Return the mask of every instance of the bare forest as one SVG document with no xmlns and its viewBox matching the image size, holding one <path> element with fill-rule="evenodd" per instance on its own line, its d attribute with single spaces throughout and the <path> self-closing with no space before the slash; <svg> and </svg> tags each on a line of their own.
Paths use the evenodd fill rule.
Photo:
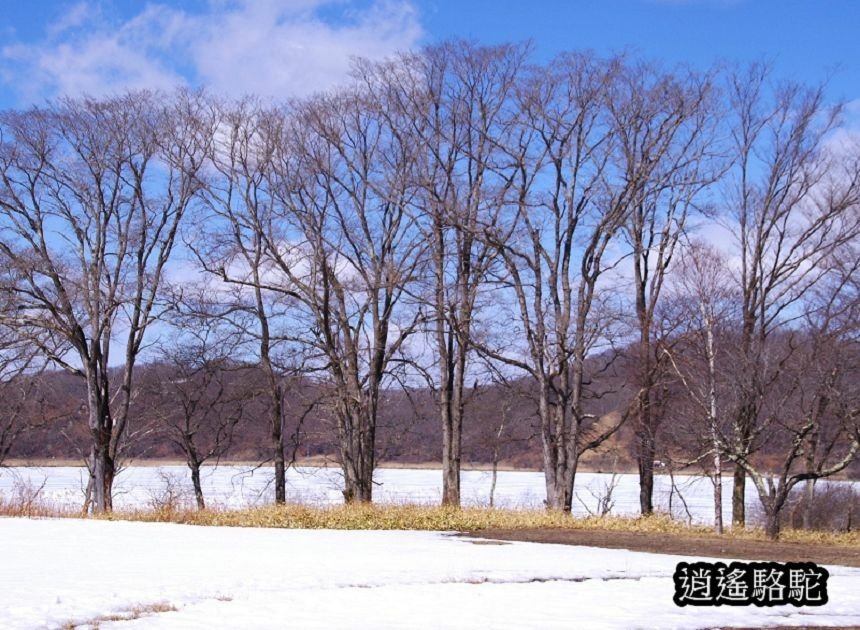
<svg viewBox="0 0 860 630">
<path fill-rule="evenodd" d="M 639 472 L 641 513 L 652 513 L 655 469 L 734 478 L 733 525 L 745 526 L 744 493 L 748 478 L 756 489 L 771 537 L 778 537 L 782 511 L 792 491 L 814 494 L 817 479 L 859 472 L 860 410 L 860 139 L 842 125 L 843 104 L 827 101 L 821 86 L 784 82 L 762 64 L 700 71 L 664 67 L 630 56 L 605 58 L 575 51 L 538 64 L 527 45 L 482 46 L 452 41 L 380 62 L 355 60 L 351 81 L 339 89 L 280 104 L 255 98 L 228 101 L 203 91 L 130 92 L 107 99 L 62 99 L 32 109 L 0 112 L 0 466 L 14 458 L 71 458 L 85 462 L 90 472 L 87 510 L 111 511 L 113 477 L 130 458 L 178 458 L 188 464 L 201 510 L 200 468 L 227 458 L 264 462 L 275 470 L 275 501 L 285 502 L 285 469 L 299 461 L 332 461 L 342 468 L 344 501 L 371 502 L 374 470 L 382 461 L 441 465 L 444 504 L 459 507 L 463 465 L 514 465 L 544 471 L 547 509 L 570 511 L 578 467 Z M 720 495 L 715 492 L 715 529 L 722 531 Z"/>
</svg>

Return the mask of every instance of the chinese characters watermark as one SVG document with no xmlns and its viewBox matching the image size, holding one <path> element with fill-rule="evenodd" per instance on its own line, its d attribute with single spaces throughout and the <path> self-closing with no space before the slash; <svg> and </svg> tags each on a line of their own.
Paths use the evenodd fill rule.
<svg viewBox="0 0 860 630">
<path fill-rule="evenodd" d="M 728 565 L 721 562 L 679 562 L 673 577 L 675 587 L 674 602 L 679 606 L 699 606 L 742 605 L 771 606 L 791 604 L 795 606 L 820 606 L 827 603 L 827 581 L 829 574 L 826 569 L 810 562 L 797 563 L 755 562 L 733 562 Z"/>
</svg>

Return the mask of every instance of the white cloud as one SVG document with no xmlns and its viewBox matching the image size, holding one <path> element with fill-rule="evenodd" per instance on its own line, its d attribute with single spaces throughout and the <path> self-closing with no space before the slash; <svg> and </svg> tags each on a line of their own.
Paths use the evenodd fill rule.
<svg viewBox="0 0 860 630">
<path fill-rule="evenodd" d="M 346 24 L 333 26 L 323 21 L 309 8 L 311 3 L 304 3 L 299 10 L 294 6 L 287 10 L 281 2 L 268 1 L 246 6 L 221 14 L 214 20 L 200 21 L 199 36 L 192 41 L 189 49 L 202 80 L 216 91 L 230 94 L 253 93 L 269 96 L 305 94 L 325 88 L 344 79 L 348 71 L 350 57 L 356 55 L 379 58 L 413 46 L 421 34 L 414 10 L 408 4 L 388 2 L 374 4 L 367 12 L 355 16 Z"/>
<path fill-rule="evenodd" d="M 423 34 L 416 11 L 406 0 L 376 0 L 360 11 L 339 0 L 212 0 L 203 11 L 194 13 L 161 4 L 149 4 L 139 13 L 119 23 L 85 2 L 78 3 L 46 28 L 41 42 L 14 42 L 0 47 L 0 74 L 24 104 L 59 95 L 99 95 L 140 88 L 166 89 L 181 84 L 205 85 L 217 93 L 235 96 L 249 93 L 278 98 L 301 95 L 330 87 L 347 77 L 351 56 L 379 58 L 413 47 Z"/>
<path fill-rule="evenodd" d="M 93 18 L 93 11 L 90 5 L 86 2 L 79 2 L 70 8 L 54 22 L 48 26 L 47 30 L 49 35 L 54 36 L 66 31 L 80 26 Z"/>
<path fill-rule="evenodd" d="M 62 43 L 47 50 L 38 50 L 24 46 L 3 48 L 3 60 L 10 60 L 26 69 L 17 82 L 23 100 L 37 100 L 48 96 L 85 94 L 97 96 L 128 89 L 163 88 L 182 84 L 183 80 L 179 75 L 149 59 L 145 53 L 129 49 L 124 43 L 120 35 L 91 39 L 76 44 Z"/>
</svg>

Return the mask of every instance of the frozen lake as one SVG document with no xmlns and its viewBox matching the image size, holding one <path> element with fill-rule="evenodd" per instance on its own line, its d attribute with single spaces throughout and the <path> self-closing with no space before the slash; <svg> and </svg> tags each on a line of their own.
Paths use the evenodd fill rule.
<svg viewBox="0 0 860 630">
<path fill-rule="evenodd" d="M 117 509 L 155 507 L 171 496 L 191 506 L 193 499 L 189 470 L 184 465 L 166 466 L 134 466 L 124 469 L 116 478 L 114 489 L 114 505 Z M 274 494 L 271 468 L 245 465 L 223 465 L 204 469 L 202 476 L 204 494 L 210 507 L 242 507 L 272 503 Z M 83 467 L 18 467 L 0 470 L 0 492 L 7 495 L 22 487 L 32 490 L 41 487 L 40 497 L 47 502 L 64 508 L 77 509 L 82 503 L 87 474 Z M 671 512 L 677 518 L 703 523 L 711 522 L 713 517 L 713 488 L 708 478 L 676 475 L 673 483 L 668 475 L 660 475 L 655 480 L 654 502 L 658 511 Z M 599 500 L 611 489 L 612 515 L 638 515 L 638 477 L 632 474 L 580 473 L 576 476 L 574 514 L 582 516 L 599 511 Z M 381 468 L 375 473 L 374 501 L 388 503 L 438 504 L 441 499 L 441 471 L 432 469 L 397 469 Z M 288 501 L 315 505 L 342 503 L 342 478 L 339 468 L 298 467 L 288 471 Z M 544 477 L 541 472 L 499 471 L 495 493 L 495 505 L 508 508 L 541 508 L 545 495 Z M 492 477 L 490 471 L 465 471 L 462 476 L 462 496 L 465 505 L 484 506 L 489 504 Z M 723 480 L 724 520 L 730 523 L 731 479 Z M 755 489 L 748 483 L 747 500 L 750 507 L 758 505 Z"/>
</svg>

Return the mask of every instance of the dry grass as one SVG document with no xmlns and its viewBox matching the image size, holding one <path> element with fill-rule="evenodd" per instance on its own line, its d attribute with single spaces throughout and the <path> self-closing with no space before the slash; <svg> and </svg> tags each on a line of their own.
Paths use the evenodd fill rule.
<svg viewBox="0 0 860 630">
<path fill-rule="evenodd" d="M 31 480 L 19 478 L 14 479 L 12 486 L 7 494 L 0 493 L 0 516 L 31 517 L 58 517 L 79 516 L 80 512 L 71 508 L 59 506 L 45 500 L 41 495 L 46 483 L 44 480 L 40 485 Z"/>
<path fill-rule="evenodd" d="M 610 531 L 650 534 L 716 537 L 711 528 L 703 526 L 691 526 L 665 515 L 656 515 L 645 518 L 637 517 L 592 516 L 580 518 L 554 511 L 471 508 L 456 509 L 434 506 L 408 505 L 377 505 L 359 504 L 318 507 L 288 504 L 236 510 L 161 510 L 118 512 L 100 517 L 111 520 L 130 520 L 152 522 L 168 522 L 212 526 L 287 528 L 308 529 L 472 531 L 484 529 L 514 529 L 553 528 Z M 786 530 L 780 539 L 785 542 L 842 546 L 860 546 L 860 532 L 839 533 Z M 751 540 L 765 540 L 764 530 L 751 528 L 727 533 L 724 537 Z"/>
<path fill-rule="evenodd" d="M 110 622 L 114 622 L 129 621 L 156 614 L 168 612 L 174 612 L 178 610 L 175 606 L 167 602 L 162 601 L 148 604 L 139 604 L 117 612 L 92 618 L 84 621 L 73 621 L 67 622 L 60 627 L 64 630 L 74 630 L 78 628 L 84 627 L 90 630 L 96 630 L 100 627 L 101 623 Z"/>
<path fill-rule="evenodd" d="M 357 504 L 320 507 L 295 504 L 239 509 L 210 509 L 199 511 L 191 508 L 188 501 L 177 500 L 172 494 L 167 499 L 155 496 L 147 509 L 119 511 L 96 517 L 101 519 L 152 522 L 167 522 L 207 526 L 256 527 L 308 529 L 471 531 L 486 529 L 520 529 L 553 528 L 608 531 L 649 534 L 715 537 L 710 527 L 687 524 L 664 515 L 645 517 L 592 516 L 580 518 L 556 511 L 473 508 L 458 509 L 424 505 L 395 505 Z M 70 508 L 53 505 L 40 498 L 42 488 L 19 483 L 9 496 L 0 495 L 0 516 L 35 517 L 81 517 L 81 512 Z M 860 532 L 828 532 L 785 529 L 779 539 L 784 542 L 839 546 L 860 546 Z M 764 530 L 755 528 L 727 532 L 724 537 L 748 540 L 765 540 Z"/>
<path fill-rule="evenodd" d="M 402 505 L 354 504 L 321 507 L 293 504 L 232 510 L 215 509 L 202 511 L 169 509 L 117 512 L 100 517 L 111 520 L 129 520 L 215 526 L 310 529 L 468 531 L 495 528 L 515 529 L 538 528 L 563 528 L 672 533 L 707 531 L 702 528 L 692 528 L 667 516 L 654 516 L 647 518 L 597 517 L 575 518 L 557 511 L 472 508 L 452 508 L 409 504 Z"/>
</svg>

